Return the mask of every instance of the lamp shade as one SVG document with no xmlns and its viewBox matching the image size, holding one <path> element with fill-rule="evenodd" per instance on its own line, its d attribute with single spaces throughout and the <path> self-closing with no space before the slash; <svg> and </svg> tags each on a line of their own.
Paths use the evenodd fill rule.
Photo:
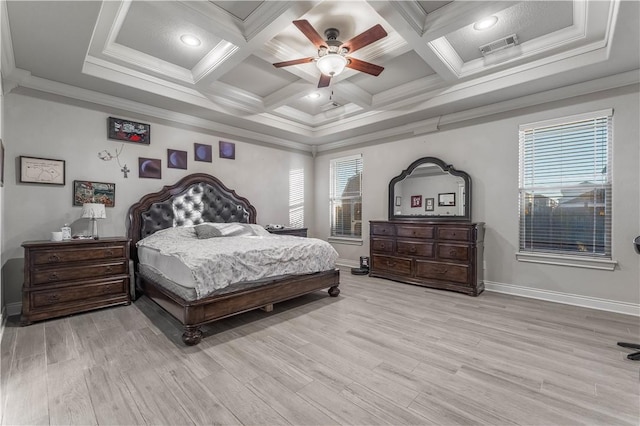
<svg viewBox="0 0 640 426">
<path fill-rule="evenodd" d="M 106 219 L 106 214 L 105 205 L 98 203 L 84 203 L 82 209 L 82 213 L 81 218 L 101 219 Z"/>
<path fill-rule="evenodd" d="M 342 72 L 348 63 L 348 60 L 343 56 L 339 54 L 335 53 L 329 53 L 317 59 L 316 65 L 322 74 L 326 75 L 331 77 L 336 76 Z"/>
</svg>

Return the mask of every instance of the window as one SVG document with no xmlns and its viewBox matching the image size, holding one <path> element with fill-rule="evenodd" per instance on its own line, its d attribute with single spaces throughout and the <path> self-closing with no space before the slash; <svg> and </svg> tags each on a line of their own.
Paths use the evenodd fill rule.
<svg viewBox="0 0 640 426">
<path fill-rule="evenodd" d="M 290 170 L 289 179 L 289 226 L 297 228 L 304 228 L 304 169 L 296 169 Z"/>
<path fill-rule="evenodd" d="M 611 259 L 611 179 L 612 109 L 550 121 L 520 126 L 520 161 L 519 186 L 520 252 L 582 256 L 603 259 Z"/>
<path fill-rule="evenodd" d="M 363 163 L 361 154 L 358 155 L 331 160 L 330 167 L 330 195 L 331 237 L 337 238 L 356 239 L 360 240 L 362 235 L 362 197 L 361 186 Z"/>
</svg>

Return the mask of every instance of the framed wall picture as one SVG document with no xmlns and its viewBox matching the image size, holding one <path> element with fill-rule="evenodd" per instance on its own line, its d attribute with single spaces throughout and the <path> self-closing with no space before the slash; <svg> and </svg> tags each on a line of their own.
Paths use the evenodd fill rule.
<svg viewBox="0 0 640 426">
<path fill-rule="evenodd" d="M 187 152 L 185 151 L 175 150 L 171 149 L 167 149 L 167 167 L 170 168 L 183 169 L 187 170 Z"/>
<path fill-rule="evenodd" d="M 161 159 L 155 159 L 145 158 L 139 157 L 138 161 L 139 165 L 139 177 L 144 178 L 161 179 Z"/>
<path fill-rule="evenodd" d="M 418 207 L 422 207 L 422 196 L 420 195 L 415 195 L 411 196 L 411 207 L 413 208 Z"/>
<path fill-rule="evenodd" d="M 32 183 L 58 185 L 65 185 L 65 160 L 48 159 L 25 156 L 19 156 L 19 181 L 22 183 Z"/>
<path fill-rule="evenodd" d="M 123 141 L 144 144 L 150 144 L 150 125 L 118 118 L 108 117 L 108 138 Z"/>
<path fill-rule="evenodd" d="M 73 199 L 73 206 L 81 206 L 85 203 L 98 203 L 103 204 L 107 207 L 114 207 L 115 203 L 115 183 L 110 183 L 86 181 L 74 180 Z"/>
<path fill-rule="evenodd" d="M 212 162 L 212 146 L 204 144 L 194 143 L 194 161 L 207 162 Z"/>
<path fill-rule="evenodd" d="M 235 144 L 230 142 L 219 141 L 219 156 L 220 158 L 231 159 L 235 159 Z"/>
<path fill-rule="evenodd" d="M 454 206 L 456 205 L 455 194 L 456 193 L 439 193 L 438 196 L 438 206 Z"/>
<path fill-rule="evenodd" d="M 425 211 L 434 211 L 434 198 L 425 198 Z"/>
</svg>

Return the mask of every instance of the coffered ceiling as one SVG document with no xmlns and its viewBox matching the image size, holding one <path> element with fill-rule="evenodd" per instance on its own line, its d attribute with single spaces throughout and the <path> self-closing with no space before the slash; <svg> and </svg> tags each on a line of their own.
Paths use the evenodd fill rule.
<svg viewBox="0 0 640 426">
<path fill-rule="evenodd" d="M 550 100 L 638 82 L 640 63 L 639 2 L 631 1 L 265 1 L 10 1 L 2 2 L 2 72 L 4 90 L 49 93 L 181 123 L 244 139 L 312 151 L 427 133 L 444 124 Z M 276 69 L 273 63 L 319 55 L 313 43 L 293 24 L 293 20 L 307 20 L 323 38 L 325 29 L 338 28 L 343 43 L 379 23 L 389 35 L 348 55 L 384 67 L 384 71 L 377 77 L 348 68 L 332 78 L 329 87 L 317 89 L 320 73 L 314 62 Z M 475 24 L 490 15 L 498 19 L 493 28 L 475 30 Z M 197 37 L 199 46 L 188 46 L 180 39 L 186 35 Z"/>
</svg>

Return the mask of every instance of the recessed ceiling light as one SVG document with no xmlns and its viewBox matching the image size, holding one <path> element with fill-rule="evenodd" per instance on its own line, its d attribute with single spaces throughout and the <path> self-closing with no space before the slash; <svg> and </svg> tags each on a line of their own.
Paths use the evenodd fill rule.
<svg viewBox="0 0 640 426">
<path fill-rule="evenodd" d="M 313 99 L 317 99 L 321 96 L 319 92 L 314 92 L 307 95 L 308 98 Z"/>
<path fill-rule="evenodd" d="M 493 26 L 497 23 L 498 19 L 496 16 L 491 16 L 477 22 L 473 25 L 474 29 L 480 31 L 487 29 Z"/>
<path fill-rule="evenodd" d="M 192 35 L 188 34 L 185 34 L 180 37 L 180 39 L 184 44 L 194 47 L 201 45 L 201 41 L 196 37 Z"/>
</svg>

